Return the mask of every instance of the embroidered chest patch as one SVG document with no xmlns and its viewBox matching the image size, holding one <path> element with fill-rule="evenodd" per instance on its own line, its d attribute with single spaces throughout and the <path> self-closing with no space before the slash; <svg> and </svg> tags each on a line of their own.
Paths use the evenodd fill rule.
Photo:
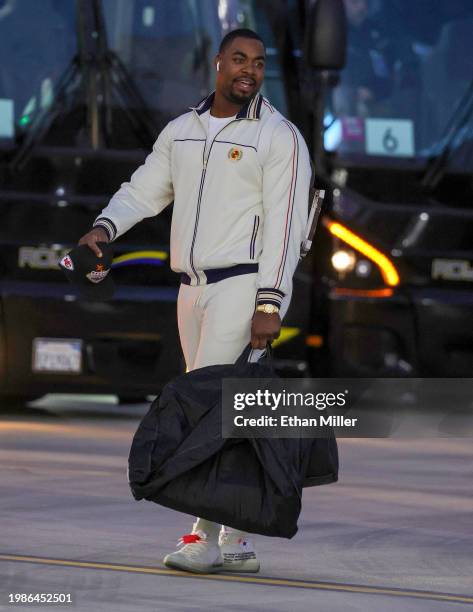
<svg viewBox="0 0 473 612">
<path fill-rule="evenodd" d="M 242 157 L 243 153 L 241 149 L 234 147 L 232 147 L 228 152 L 228 158 L 232 161 L 240 161 Z"/>
</svg>

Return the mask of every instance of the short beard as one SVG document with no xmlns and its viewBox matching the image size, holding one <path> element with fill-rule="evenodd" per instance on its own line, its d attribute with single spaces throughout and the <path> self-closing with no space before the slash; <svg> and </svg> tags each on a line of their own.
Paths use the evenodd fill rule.
<svg viewBox="0 0 473 612">
<path fill-rule="evenodd" d="M 223 94 L 227 101 L 232 103 L 233 104 L 239 105 L 243 106 L 244 105 L 255 96 L 257 92 L 250 94 L 252 95 L 245 96 L 241 96 L 237 94 L 235 94 L 230 91 L 228 94 L 226 93 Z"/>
</svg>

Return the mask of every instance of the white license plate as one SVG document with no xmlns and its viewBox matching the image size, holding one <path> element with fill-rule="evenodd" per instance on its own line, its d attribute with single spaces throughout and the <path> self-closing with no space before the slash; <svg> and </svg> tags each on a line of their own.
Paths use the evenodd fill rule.
<svg viewBox="0 0 473 612">
<path fill-rule="evenodd" d="M 35 338 L 33 342 L 32 368 L 34 372 L 45 372 L 72 373 L 79 374 L 82 370 L 82 340 L 74 339 Z"/>
</svg>

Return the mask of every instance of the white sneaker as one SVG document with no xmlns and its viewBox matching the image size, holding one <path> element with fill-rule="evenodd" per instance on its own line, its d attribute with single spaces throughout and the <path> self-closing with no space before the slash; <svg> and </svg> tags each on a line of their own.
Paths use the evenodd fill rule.
<svg viewBox="0 0 473 612">
<path fill-rule="evenodd" d="M 246 572 L 258 572 L 260 568 L 260 563 L 256 556 L 256 552 L 252 542 L 247 536 L 235 533 L 221 531 L 219 538 L 219 543 L 221 554 L 223 558 L 223 571 Z"/>
<path fill-rule="evenodd" d="M 197 573 L 212 573 L 223 569 L 223 561 L 217 541 L 208 541 L 206 533 L 200 530 L 194 531 L 190 534 L 186 534 L 178 541 L 178 545 L 183 545 L 182 548 L 165 556 L 163 561 L 165 566 L 176 569 Z"/>
</svg>

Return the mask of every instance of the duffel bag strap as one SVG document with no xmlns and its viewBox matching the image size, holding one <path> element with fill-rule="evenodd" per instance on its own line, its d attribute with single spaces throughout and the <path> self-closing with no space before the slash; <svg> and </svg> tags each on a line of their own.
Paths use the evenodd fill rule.
<svg viewBox="0 0 473 612">
<path fill-rule="evenodd" d="M 244 349 L 243 351 L 236 361 L 235 365 L 241 366 L 245 365 L 248 361 L 252 351 L 251 343 L 249 343 Z M 265 360 L 272 370 L 273 368 L 273 349 L 268 341 L 265 351 L 262 355 L 258 361 Z"/>
</svg>

